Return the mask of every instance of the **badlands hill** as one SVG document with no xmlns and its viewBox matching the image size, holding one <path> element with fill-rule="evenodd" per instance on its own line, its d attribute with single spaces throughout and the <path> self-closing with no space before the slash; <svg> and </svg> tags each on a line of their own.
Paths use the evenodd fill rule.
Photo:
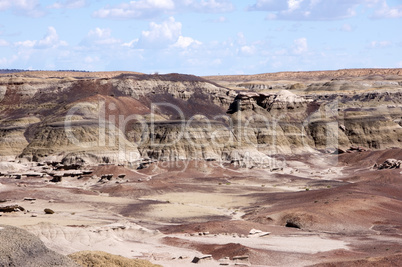
<svg viewBox="0 0 402 267">
<path fill-rule="evenodd" d="M 3 265 L 24 265 L 33 254 L 32 264 L 101 265 L 141 266 L 219 266 L 223 265 L 274 266 L 402 266 L 402 178 L 402 69 L 360 69 L 333 71 L 297 72 L 251 75 L 202 77 L 180 74 L 152 75 L 130 72 L 34 72 L 4 73 L 0 77 L 0 233 Z"/>
<path fill-rule="evenodd" d="M 345 150 L 353 146 L 371 149 L 383 149 L 401 146 L 401 131 L 400 104 L 402 100 L 400 70 L 345 70 L 333 72 L 282 73 L 251 76 L 250 79 L 261 78 L 265 79 L 245 83 L 246 77 L 230 77 L 230 82 L 242 79 L 241 83 L 232 84 L 236 90 L 228 89 L 223 82 L 215 77 L 216 82 L 190 75 L 175 74 L 159 75 L 147 75 L 135 73 L 91 73 L 31 72 L 3 75 L 0 79 L 0 158 L 8 160 L 18 158 L 37 161 L 61 161 L 76 158 L 81 161 L 130 164 L 138 166 L 145 160 L 215 160 L 250 165 L 267 165 L 256 160 L 269 160 L 268 155 L 311 152 L 317 150 Z M 270 77 L 288 77 L 292 81 L 270 82 L 266 80 Z M 250 157 L 244 162 L 245 154 Z M 311 75 L 311 81 L 305 80 Z"/>
</svg>

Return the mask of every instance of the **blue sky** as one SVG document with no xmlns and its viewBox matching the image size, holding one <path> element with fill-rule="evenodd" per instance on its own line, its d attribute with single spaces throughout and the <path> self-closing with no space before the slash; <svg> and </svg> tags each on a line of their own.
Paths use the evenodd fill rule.
<svg viewBox="0 0 402 267">
<path fill-rule="evenodd" d="M 148 73 L 168 73 L 175 72 L 202 75 L 233 74 L 250 74 L 285 71 L 329 70 L 347 68 L 389 68 L 402 67 L 402 0 L 207 0 L 120 0 L 116 1 L 94 0 L 0 0 L 0 68 L 38 69 L 49 70 L 71 69 L 97 71 L 127 70 Z"/>
</svg>

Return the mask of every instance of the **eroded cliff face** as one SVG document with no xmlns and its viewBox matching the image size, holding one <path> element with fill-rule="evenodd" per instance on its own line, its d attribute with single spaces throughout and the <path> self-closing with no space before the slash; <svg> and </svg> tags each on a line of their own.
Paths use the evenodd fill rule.
<svg viewBox="0 0 402 267">
<path fill-rule="evenodd" d="M 250 122 L 247 126 L 254 131 L 255 139 L 261 150 L 268 150 L 275 154 L 286 153 L 301 153 L 316 150 L 334 151 L 336 149 L 346 150 L 351 147 L 360 147 L 368 149 L 383 149 L 402 146 L 402 130 L 400 123 L 402 112 L 402 90 L 398 89 L 388 92 L 375 92 L 355 94 L 334 94 L 297 96 L 288 91 L 282 91 L 270 94 L 264 93 L 247 93 L 239 94 L 230 110 L 234 116 L 239 112 L 243 120 Z"/>
<path fill-rule="evenodd" d="M 204 143 L 204 140 L 199 140 L 205 133 L 202 120 L 213 120 L 220 116 L 224 117 L 229 106 L 236 94 L 232 91 L 195 76 L 173 74 L 169 75 L 121 75 L 115 78 L 101 79 L 53 79 L 18 77 L 2 78 L 0 85 L 2 98 L 0 104 L 1 119 L 0 124 L 0 157 L 4 159 L 23 158 L 30 160 L 60 160 L 73 153 L 90 156 L 100 162 L 112 162 L 119 163 L 138 162 L 145 157 L 154 157 L 165 160 L 217 158 L 212 149 L 201 149 L 197 143 Z M 184 139 L 182 123 L 188 130 Z M 186 139 L 196 140 L 186 145 Z M 169 135 L 173 136 L 174 142 L 170 142 Z M 135 140 L 138 134 L 141 140 Z"/>
<path fill-rule="evenodd" d="M 274 168 L 276 163 L 272 158 L 284 153 L 314 153 L 320 151 L 346 150 L 352 146 L 359 146 L 369 149 L 382 149 L 392 147 L 401 147 L 402 137 L 401 116 L 402 90 L 394 84 L 392 90 L 381 90 L 340 93 L 296 93 L 286 90 L 274 92 L 236 92 L 195 76 L 174 74 L 158 75 L 126 74 L 107 78 L 78 78 L 6 77 L 0 78 L 0 160 L 24 159 L 38 161 L 78 161 L 90 163 L 111 162 L 140 166 L 144 162 L 156 160 L 171 161 L 196 159 L 228 162 L 244 167 L 267 167 Z"/>
</svg>

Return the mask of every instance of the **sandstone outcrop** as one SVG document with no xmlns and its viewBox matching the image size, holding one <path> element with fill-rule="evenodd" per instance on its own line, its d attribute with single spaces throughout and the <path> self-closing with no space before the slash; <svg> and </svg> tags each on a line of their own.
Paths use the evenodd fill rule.
<svg viewBox="0 0 402 267">
<path fill-rule="evenodd" d="M 3 212 L 8 213 L 13 212 L 24 211 L 25 209 L 21 206 L 14 204 L 16 205 L 12 205 L 0 206 L 0 212 Z"/>
<path fill-rule="evenodd" d="M 352 146 L 373 149 L 382 149 L 401 146 L 402 129 L 398 120 L 401 116 L 402 90 L 398 89 L 390 92 L 375 92 L 356 94 L 332 94 L 305 96 L 297 96 L 288 91 L 281 91 L 275 94 L 248 92 L 239 94 L 228 111 L 235 117 L 240 116 L 243 121 L 247 121 L 250 132 L 254 132 L 253 138 L 248 138 L 252 141 L 255 136 L 255 145 L 264 146 L 272 152 L 279 153 L 290 153 L 307 152 L 313 149 L 340 149 L 345 151 Z"/>
<path fill-rule="evenodd" d="M 291 86 L 297 84 L 294 80 L 283 84 L 296 91 L 282 90 L 275 92 L 236 92 L 199 77 L 179 74 L 151 75 L 128 73 L 106 78 L 93 77 L 71 78 L 45 78 L 41 75 L 35 77 L 35 73 L 9 75 L 0 79 L 0 159 L 5 161 L 18 160 L 60 162 L 64 164 L 82 166 L 86 164 L 107 163 L 127 164 L 136 167 L 145 166 L 149 160 L 175 161 L 180 160 L 205 160 L 232 163 L 242 167 L 273 167 L 276 163 L 272 156 L 283 153 L 301 153 L 331 150 L 345 151 L 352 146 L 374 149 L 381 149 L 401 146 L 402 138 L 401 115 L 402 90 L 398 79 L 391 80 L 391 75 L 400 75 L 395 71 L 378 71 L 379 78 L 372 73 L 364 79 L 352 74 L 350 80 L 330 71 L 325 77 L 334 76 L 333 80 L 325 81 L 322 75 L 315 72 L 321 80 L 310 83 L 300 78 L 302 86 Z M 289 74 L 289 79 L 304 76 L 300 74 Z"/>
<path fill-rule="evenodd" d="M 401 168 L 402 164 L 402 160 L 392 159 L 388 159 L 384 161 L 384 163 L 377 165 L 377 164 L 373 167 L 378 169 L 380 170 L 383 169 L 396 169 Z"/>
</svg>

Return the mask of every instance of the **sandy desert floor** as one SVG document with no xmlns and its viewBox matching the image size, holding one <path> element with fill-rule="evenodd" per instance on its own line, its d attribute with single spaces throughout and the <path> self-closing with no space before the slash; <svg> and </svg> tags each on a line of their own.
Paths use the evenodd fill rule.
<svg viewBox="0 0 402 267">
<path fill-rule="evenodd" d="M 155 163 L 144 169 L 134 170 L 115 165 L 87 166 L 93 173 L 78 177 L 63 177 L 61 182 L 50 182 L 48 177 L 28 177 L 24 175 L 30 172 L 44 172 L 43 167 L 33 164 L 1 163 L 0 194 L 1 206 L 17 204 L 26 210 L 1 214 L 1 224 L 19 226 L 39 236 L 49 248 L 65 255 L 83 250 L 99 250 L 129 258 L 146 259 L 163 266 L 189 266 L 195 257 L 200 257 L 199 266 L 211 266 L 243 264 L 254 266 L 304 266 L 317 264 L 321 266 L 395 266 L 402 263 L 402 169 L 376 170 L 372 166 L 389 158 L 402 158 L 402 149 L 395 149 L 386 151 L 348 153 L 340 155 L 309 155 L 286 158 L 283 170 L 239 169 L 214 162 L 195 162 Z M 9 172 L 23 174 L 21 179 L 9 178 Z M 100 181 L 103 174 L 113 174 L 113 179 Z M 54 210 L 55 214 L 45 214 L 45 208 Z M 120 174 L 125 174 L 125 178 L 117 178 Z"/>
</svg>

